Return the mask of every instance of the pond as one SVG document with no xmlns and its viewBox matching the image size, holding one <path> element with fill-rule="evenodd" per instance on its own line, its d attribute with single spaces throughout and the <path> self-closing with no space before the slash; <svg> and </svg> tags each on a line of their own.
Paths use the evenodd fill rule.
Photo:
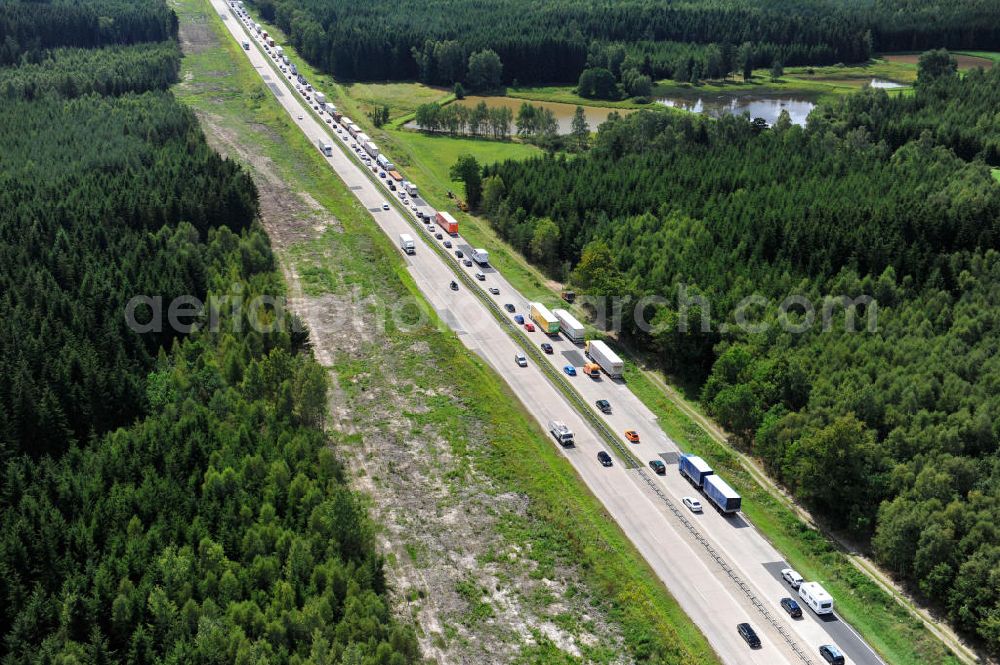
<svg viewBox="0 0 1000 665">
<path fill-rule="evenodd" d="M 759 96 L 755 95 L 707 95 L 696 97 L 660 97 L 657 102 L 668 107 L 698 113 L 704 113 L 716 117 L 726 114 L 739 115 L 747 113 L 753 118 L 762 118 L 769 126 L 774 124 L 783 110 L 787 111 L 793 124 L 804 126 L 808 115 L 815 106 L 815 102 L 805 98 L 788 95 Z"/>
<path fill-rule="evenodd" d="M 517 98 L 498 96 L 471 96 L 451 103 L 470 107 L 474 107 L 483 101 L 491 108 L 500 107 L 506 107 L 511 109 L 515 122 L 522 103 L 526 102 L 536 107 L 546 108 L 552 111 L 558 124 L 558 133 L 563 134 L 569 134 L 576 106 L 571 104 L 541 101 L 528 100 Z M 634 111 L 627 109 L 618 109 L 605 107 L 583 106 L 585 116 L 591 131 L 595 132 L 600 124 L 606 121 L 611 112 L 617 112 L 624 116 Z M 415 128 L 415 123 L 411 122 L 405 125 L 410 128 Z M 516 133 L 516 127 L 513 122 L 511 131 Z"/>
</svg>

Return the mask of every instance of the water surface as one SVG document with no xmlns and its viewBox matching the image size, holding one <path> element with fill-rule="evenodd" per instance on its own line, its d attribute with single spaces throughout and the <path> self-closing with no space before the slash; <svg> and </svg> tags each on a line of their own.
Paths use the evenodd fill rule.
<svg viewBox="0 0 1000 665">
<path fill-rule="evenodd" d="M 783 110 L 787 111 L 793 124 L 804 126 L 808 115 L 815 106 L 814 102 L 808 99 L 791 95 L 758 96 L 754 95 L 706 95 L 695 97 L 660 97 L 657 102 L 668 107 L 699 113 L 703 113 L 716 117 L 727 114 L 736 115 L 749 114 L 751 119 L 762 118 L 769 126 L 775 123 Z"/>
</svg>

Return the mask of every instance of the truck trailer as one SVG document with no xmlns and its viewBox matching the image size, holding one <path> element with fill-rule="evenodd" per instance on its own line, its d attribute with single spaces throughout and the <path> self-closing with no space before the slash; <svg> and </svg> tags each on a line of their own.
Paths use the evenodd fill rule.
<svg viewBox="0 0 1000 665">
<path fill-rule="evenodd" d="M 376 160 L 376 162 L 383 170 L 387 171 L 391 171 L 395 168 L 393 163 L 384 155 L 380 155 Z"/>
<path fill-rule="evenodd" d="M 531 302 L 529 305 L 529 314 L 531 318 L 542 332 L 552 335 L 558 334 L 559 330 L 559 321 L 544 305 L 538 302 Z"/>
<path fill-rule="evenodd" d="M 326 103 L 326 98 L 325 94 L 320 92 L 316 92 L 314 96 L 315 96 L 315 99 L 318 104 L 322 105 Z"/>
<path fill-rule="evenodd" d="M 585 339 L 585 331 L 583 325 L 570 314 L 567 310 L 561 309 L 555 309 L 551 311 L 560 324 L 560 329 L 568 339 L 575 343 L 582 343 Z"/>
<path fill-rule="evenodd" d="M 741 497 L 735 490 L 714 473 L 704 477 L 702 489 L 706 497 L 723 513 L 730 514 L 738 512 L 741 507 Z"/>
<path fill-rule="evenodd" d="M 690 480 L 696 487 L 701 488 L 706 477 L 714 473 L 712 468 L 701 458 L 697 456 L 689 454 L 680 454 L 678 462 L 678 466 L 679 472 Z"/>
<path fill-rule="evenodd" d="M 397 182 L 401 182 L 403 180 L 401 174 L 395 170 L 391 170 L 387 172 L 391 179 Z"/>
<path fill-rule="evenodd" d="M 619 378 L 623 377 L 624 363 L 603 341 L 597 340 L 592 340 L 585 343 L 585 355 L 600 365 L 603 370 L 612 378 Z"/>
<path fill-rule="evenodd" d="M 276 54 L 279 58 L 283 57 L 284 53 L 283 47 L 279 46 L 275 48 L 275 52 Z"/>
<path fill-rule="evenodd" d="M 318 138 L 316 142 L 321 153 L 328 157 L 332 157 L 333 153 L 333 145 L 322 138 Z"/>
<path fill-rule="evenodd" d="M 373 142 L 369 140 L 362 144 L 365 150 L 372 158 L 376 158 L 379 154 L 379 149 L 377 145 Z"/>
<path fill-rule="evenodd" d="M 489 263 L 489 258 L 487 250 L 481 248 L 477 248 L 472 250 L 470 257 L 474 262 L 482 266 L 487 266 Z"/>
<path fill-rule="evenodd" d="M 418 197 L 418 187 L 413 183 L 408 181 L 404 181 L 403 186 L 408 195 L 412 197 Z"/>
<path fill-rule="evenodd" d="M 437 211 L 435 218 L 436 223 L 447 233 L 453 236 L 458 234 L 458 223 L 451 214 L 445 211 Z"/>
<path fill-rule="evenodd" d="M 399 235 L 399 241 L 401 250 L 406 254 L 411 255 L 415 254 L 415 244 L 413 238 L 408 234 L 403 233 Z"/>
</svg>

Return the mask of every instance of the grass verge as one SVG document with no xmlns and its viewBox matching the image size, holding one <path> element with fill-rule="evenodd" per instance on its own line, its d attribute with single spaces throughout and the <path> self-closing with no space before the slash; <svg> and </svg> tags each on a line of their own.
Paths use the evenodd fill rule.
<svg viewBox="0 0 1000 665">
<path fill-rule="evenodd" d="M 619 624 L 631 657 L 652 662 L 701 664 L 719 662 L 705 639 L 676 603 L 597 500 L 586 489 L 567 460 L 555 448 L 505 385 L 479 358 L 467 351 L 453 334 L 441 334 L 432 326 L 418 333 L 443 371 L 439 379 L 461 397 L 467 415 L 484 424 L 484 436 L 492 442 L 475 462 L 502 487 L 528 495 L 534 513 L 550 526 L 552 543 L 536 542 L 538 547 L 563 548 L 570 552 L 589 588 L 609 602 L 611 618 Z M 394 247 L 312 147 L 311 143 L 288 119 L 239 50 L 214 12 L 201 0 L 179 0 L 172 4 L 184 21 L 207 23 L 222 45 L 197 50 L 183 62 L 185 84 L 176 89 L 177 97 L 197 110 L 222 118 L 227 129 L 255 142 L 284 179 L 310 195 L 342 224 L 345 234 L 377 260 L 357 262 L 349 267 L 364 287 L 366 271 L 399 290 L 423 299 Z M 446 417 L 460 418 L 465 416 L 454 412 Z"/>
<path fill-rule="evenodd" d="M 788 507 L 762 487 L 746 470 L 732 451 L 712 438 L 685 414 L 631 362 L 627 362 L 626 376 L 630 389 L 657 415 L 665 433 L 684 450 L 698 454 L 724 475 L 726 479 L 743 497 L 743 511 L 793 567 L 809 579 L 820 581 L 836 599 L 839 614 L 846 620 L 892 665 L 916 665 L 920 663 L 934 663 L 942 665 L 959 665 L 959 661 L 912 616 L 872 580 L 857 569 L 826 537 L 797 518 Z"/>
</svg>

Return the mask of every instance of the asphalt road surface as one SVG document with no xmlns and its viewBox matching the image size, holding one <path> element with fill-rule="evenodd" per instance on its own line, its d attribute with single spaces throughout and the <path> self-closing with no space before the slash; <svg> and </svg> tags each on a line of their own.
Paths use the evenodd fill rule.
<svg viewBox="0 0 1000 665">
<path fill-rule="evenodd" d="M 648 470 L 628 470 L 618 456 L 610 469 L 600 466 L 595 455 L 608 446 L 529 356 L 528 367 L 518 367 L 513 360 L 521 348 L 480 299 L 484 295 L 501 307 L 508 302 L 527 319 L 528 303 L 493 267 L 464 266 L 453 251 L 461 248 L 467 257 L 471 248 L 461 237 L 442 236 L 453 243 L 445 259 L 429 245 L 443 242 L 406 207 L 385 204 L 400 204 L 398 192 L 392 192 L 351 149 L 352 140 L 345 130 L 337 135 L 325 114 L 317 113 L 294 88 L 294 83 L 263 50 L 260 38 L 221 0 L 209 0 L 238 42 L 251 42 L 246 54 L 278 101 L 315 145 L 318 138 L 335 145 L 328 163 L 396 245 L 402 232 L 415 240 L 416 254 L 403 257 L 421 292 L 464 344 L 485 359 L 505 380 L 545 430 L 550 419 L 561 420 L 575 432 L 576 447 L 561 448 L 590 490 L 596 495 L 725 662 L 734 664 L 822 663 L 817 647 L 834 643 L 847 655 L 849 664 L 876 665 L 883 662 L 849 625 L 838 619 L 823 621 L 806 608 L 802 619 L 792 621 L 779 606 L 780 598 L 797 595 L 780 580 L 781 556 L 756 529 L 740 515 L 726 517 L 709 508 L 710 504 L 676 470 L 677 447 L 661 430 L 655 417 L 621 381 L 583 376 L 565 377 L 589 405 L 606 398 L 612 405 L 611 415 L 598 414 L 643 463 L 656 458 L 669 461 L 666 476 L 657 476 Z M 554 353 L 543 357 L 560 372 L 565 364 L 583 365 L 583 348 L 562 337 L 527 332 L 521 326 L 518 333 L 536 346 L 544 342 L 552 344 Z M 698 497 L 707 509 L 702 513 L 685 515 L 694 532 L 669 508 L 667 501 L 679 507 L 684 496 Z M 463 280 L 457 292 L 448 286 L 456 277 L 455 271 L 482 272 L 487 279 L 475 282 L 481 293 L 476 295 Z M 736 623 L 749 622 L 760 636 L 764 647 L 752 651 L 736 632 Z M 641 443 L 625 443 L 624 429 L 636 429 Z M 487 294 L 488 287 L 498 288 L 499 295 Z M 422 199 L 413 202 L 426 208 Z"/>
</svg>

